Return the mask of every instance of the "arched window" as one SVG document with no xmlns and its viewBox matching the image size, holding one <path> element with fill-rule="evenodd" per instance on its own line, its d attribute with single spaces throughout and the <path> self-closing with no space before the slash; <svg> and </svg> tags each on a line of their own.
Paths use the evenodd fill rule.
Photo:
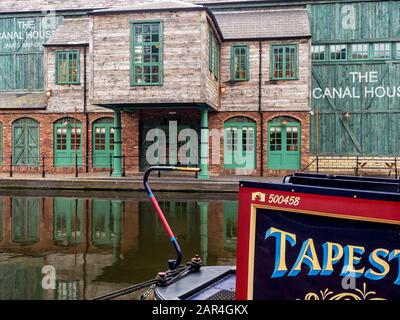
<svg viewBox="0 0 400 320">
<path fill-rule="evenodd" d="M 245 117 L 235 117 L 226 121 L 224 125 L 224 165 L 225 169 L 245 169 L 254 170 L 256 166 L 256 122 L 249 118 Z"/>
<path fill-rule="evenodd" d="M 268 128 L 269 141 L 268 146 L 268 169 L 277 170 L 296 170 L 300 169 L 301 163 L 301 123 L 292 117 L 277 117 L 268 122 Z"/>
<path fill-rule="evenodd" d="M 74 166 L 76 161 L 78 166 L 82 166 L 82 125 L 80 121 L 76 119 L 70 118 L 64 118 L 54 123 L 54 164 L 57 166 L 66 166 L 64 167 Z"/>
<path fill-rule="evenodd" d="M 36 120 L 29 118 L 22 118 L 15 121 L 12 125 L 12 146 L 13 164 L 20 166 L 35 166 L 39 165 L 40 161 L 40 149 L 39 129 L 40 125 Z"/>
<path fill-rule="evenodd" d="M 92 136 L 93 134 L 93 167 L 98 168 L 109 168 L 111 159 L 114 149 L 114 127 L 113 118 L 102 118 L 93 123 Z"/>
</svg>

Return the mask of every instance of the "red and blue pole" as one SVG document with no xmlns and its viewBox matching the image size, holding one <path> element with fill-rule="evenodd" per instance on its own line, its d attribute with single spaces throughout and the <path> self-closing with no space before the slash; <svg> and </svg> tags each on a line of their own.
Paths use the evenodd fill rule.
<svg viewBox="0 0 400 320">
<path fill-rule="evenodd" d="M 148 179 L 152 171 L 173 171 L 196 172 L 200 172 L 199 168 L 178 167 L 168 166 L 155 166 L 151 167 L 145 172 L 143 181 L 145 189 L 154 207 L 159 218 L 162 223 L 177 254 L 177 259 L 169 261 L 169 269 L 174 270 L 180 266 L 182 259 L 182 252 L 176 237 L 173 232 L 165 216 L 158 203 L 158 202 L 153 193 L 148 182 Z"/>
</svg>

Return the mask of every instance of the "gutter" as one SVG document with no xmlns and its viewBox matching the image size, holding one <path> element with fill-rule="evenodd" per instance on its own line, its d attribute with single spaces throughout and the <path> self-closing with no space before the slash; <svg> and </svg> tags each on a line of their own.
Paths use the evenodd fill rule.
<svg viewBox="0 0 400 320">
<path fill-rule="evenodd" d="M 89 171 L 89 114 L 87 111 L 87 47 L 84 47 L 84 78 L 83 89 L 84 91 L 83 106 L 86 122 L 86 161 L 85 165 L 87 174 Z"/>
<path fill-rule="evenodd" d="M 262 178 L 264 175 L 264 124 L 264 119 L 262 111 L 262 51 L 263 53 L 262 41 L 259 41 L 259 81 L 258 96 L 259 112 L 261 121 L 261 153 L 260 157 L 261 163 L 261 168 L 260 173 Z"/>
</svg>

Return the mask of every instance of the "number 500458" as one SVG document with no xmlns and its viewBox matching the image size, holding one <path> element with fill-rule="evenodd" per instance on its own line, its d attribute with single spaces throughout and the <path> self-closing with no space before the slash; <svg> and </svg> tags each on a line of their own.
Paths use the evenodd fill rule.
<svg viewBox="0 0 400 320">
<path fill-rule="evenodd" d="M 269 197 L 269 201 L 268 202 L 272 204 L 285 204 L 291 206 L 298 206 L 300 203 L 301 198 L 300 197 L 290 196 L 285 196 L 273 194 L 272 193 Z"/>
</svg>

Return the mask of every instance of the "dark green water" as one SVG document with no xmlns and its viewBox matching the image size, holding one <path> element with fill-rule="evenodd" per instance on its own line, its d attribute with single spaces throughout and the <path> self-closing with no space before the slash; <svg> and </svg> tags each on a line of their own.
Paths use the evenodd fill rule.
<svg viewBox="0 0 400 320">
<path fill-rule="evenodd" d="M 89 299 L 140 282 L 154 278 L 157 272 L 167 270 L 167 260 L 174 257 L 174 251 L 152 207 L 143 193 L 94 193 L 1 191 L 0 196 L 0 286 L 0 299 Z M 205 265 L 234 265 L 236 254 L 237 220 L 237 195 L 189 194 L 166 193 L 157 195 L 161 205 L 182 247 L 185 262 L 196 254 L 200 254 Z M 44 289 L 42 283 L 45 276 L 43 266 L 51 266 L 55 272 L 55 289 Z"/>
</svg>

